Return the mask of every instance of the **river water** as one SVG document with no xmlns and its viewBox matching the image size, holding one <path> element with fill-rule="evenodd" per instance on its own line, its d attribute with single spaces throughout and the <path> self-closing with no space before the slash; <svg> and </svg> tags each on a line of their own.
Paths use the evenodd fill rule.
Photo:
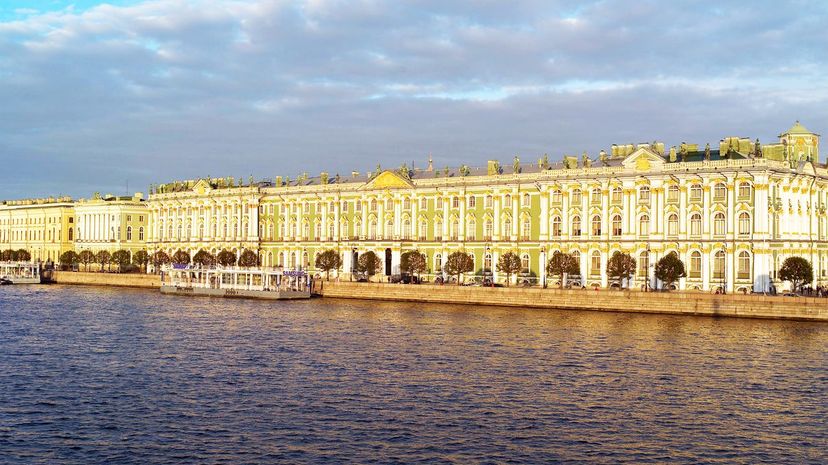
<svg viewBox="0 0 828 465">
<path fill-rule="evenodd" d="M 0 463 L 11 464 L 510 463 L 828 463 L 828 323 L 796 322 L 330 300 L 267 302 L 164 296 L 149 290 L 56 286 L 0 287 Z"/>
</svg>

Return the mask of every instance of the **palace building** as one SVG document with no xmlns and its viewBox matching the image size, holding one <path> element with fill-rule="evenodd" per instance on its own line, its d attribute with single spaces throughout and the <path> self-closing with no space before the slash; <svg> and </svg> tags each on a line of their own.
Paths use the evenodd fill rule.
<svg viewBox="0 0 828 465">
<path fill-rule="evenodd" d="M 111 253 L 120 250 L 127 250 L 131 255 L 136 251 L 146 249 L 146 240 L 148 217 L 148 209 L 142 193 L 136 193 L 133 197 L 125 196 L 120 197 L 109 194 L 102 196 L 96 192 L 90 199 L 81 199 L 74 204 L 76 223 L 76 231 L 74 239 L 75 251 L 89 250 L 93 252 L 104 250 Z"/>
<path fill-rule="evenodd" d="M 0 250 L 12 249 L 17 250 L 24 249 L 30 253 L 33 261 L 56 262 L 62 253 L 73 249 L 75 218 L 72 199 L 67 197 L 17 200 L 0 202 Z"/>
<path fill-rule="evenodd" d="M 596 158 L 565 156 L 562 162 L 550 164 L 546 158 L 523 164 L 516 158 L 505 166 L 493 160 L 483 167 L 434 168 L 430 159 L 426 168 L 379 169 L 342 176 L 325 174 L 247 183 L 230 178 L 183 181 L 154 186 L 149 197 L 148 250 L 187 251 L 254 250 L 264 265 L 312 269 L 316 254 L 331 248 L 342 254 L 344 276 L 351 272 L 359 255 L 372 250 L 384 259 L 383 275 L 399 274 L 400 254 L 414 248 L 426 254 L 430 276 L 439 273 L 448 254 L 462 249 L 474 257 L 475 273 L 502 279 L 495 267 L 499 256 L 512 250 L 522 258 L 524 271 L 518 280 L 554 285 L 545 276 L 545 263 L 555 250 L 573 254 L 580 262 L 580 276 L 575 277 L 582 285 L 607 287 L 606 263 L 615 250 L 631 254 L 638 262 L 634 286 L 654 285 L 653 264 L 667 253 L 675 251 L 686 265 L 687 275 L 677 286 L 682 289 L 742 291 L 767 291 L 785 257 L 796 255 L 809 259 L 815 268 L 815 285 L 825 282 L 828 269 L 828 172 L 819 159 L 819 136 L 797 123 L 770 145 L 735 136 L 722 139 L 717 147 L 683 144 L 667 149 L 662 142 L 616 145 Z"/>
</svg>

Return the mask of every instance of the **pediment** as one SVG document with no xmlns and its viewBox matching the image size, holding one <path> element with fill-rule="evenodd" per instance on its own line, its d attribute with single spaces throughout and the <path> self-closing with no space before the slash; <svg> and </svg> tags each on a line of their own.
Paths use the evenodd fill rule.
<svg viewBox="0 0 828 465">
<path fill-rule="evenodd" d="M 391 189 L 412 188 L 413 186 L 410 180 L 404 178 L 400 175 L 394 172 L 386 170 L 378 175 L 368 182 L 363 185 L 360 189 Z"/>
<path fill-rule="evenodd" d="M 210 183 L 203 179 L 201 179 L 194 185 L 192 189 L 193 191 L 198 193 L 199 194 L 204 194 L 212 190 L 212 185 L 211 187 Z"/>
<path fill-rule="evenodd" d="M 639 148 L 628 156 L 622 161 L 622 165 L 626 168 L 638 171 L 645 171 L 660 170 L 665 163 L 665 159 L 654 152 L 646 148 Z"/>
<path fill-rule="evenodd" d="M 814 167 L 812 162 L 808 161 L 807 161 L 800 163 L 799 171 L 803 172 L 803 173 L 811 175 L 815 175 L 816 171 Z"/>
</svg>

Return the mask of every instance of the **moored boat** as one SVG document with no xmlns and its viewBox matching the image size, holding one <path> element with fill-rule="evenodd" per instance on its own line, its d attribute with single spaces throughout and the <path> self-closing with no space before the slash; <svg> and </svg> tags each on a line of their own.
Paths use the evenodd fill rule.
<svg viewBox="0 0 828 465">
<path fill-rule="evenodd" d="M 160 291 L 165 294 L 239 298 L 255 298 L 273 300 L 302 299 L 311 298 L 312 278 L 304 270 L 285 270 L 281 268 L 265 269 L 261 268 L 219 267 L 183 267 L 176 266 L 163 269 Z"/>
<path fill-rule="evenodd" d="M 36 263 L 22 262 L 0 262 L 0 285 L 15 284 L 37 284 L 41 283 L 40 265 Z"/>
</svg>

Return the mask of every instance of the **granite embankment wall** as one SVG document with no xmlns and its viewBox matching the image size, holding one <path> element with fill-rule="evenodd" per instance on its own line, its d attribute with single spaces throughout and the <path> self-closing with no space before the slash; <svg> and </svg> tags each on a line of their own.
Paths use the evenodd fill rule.
<svg viewBox="0 0 828 465">
<path fill-rule="evenodd" d="M 54 273 L 54 281 L 59 284 L 99 285 L 129 287 L 149 288 L 160 289 L 160 275 L 107 273 L 79 272 L 58 271 Z"/>
<path fill-rule="evenodd" d="M 793 297 L 745 295 L 715 295 L 700 293 L 645 293 L 634 291 L 574 290 L 527 288 L 490 288 L 472 287 L 334 282 L 317 283 L 319 293 L 325 297 L 441 303 L 524 307 L 531 308 L 562 309 L 717 316 L 828 321 L 828 299 Z"/>
</svg>

